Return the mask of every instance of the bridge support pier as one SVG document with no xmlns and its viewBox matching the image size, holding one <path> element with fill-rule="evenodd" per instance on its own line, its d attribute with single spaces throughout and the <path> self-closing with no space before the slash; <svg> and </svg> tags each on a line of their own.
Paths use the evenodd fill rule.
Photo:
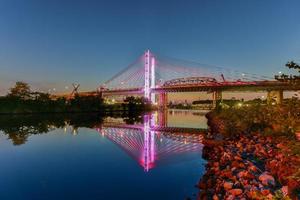
<svg viewBox="0 0 300 200">
<path fill-rule="evenodd" d="M 167 109 L 168 101 L 168 94 L 166 93 L 160 93 L 159 95 L 159 99 L 158 104 L 160 109 L 165 109 L 163 110 Z"/>
<path fill-rule="evenodd" d="M 218 103 L 222 100 L 222 91 L 218 90 L 214 91 L 213 92 L 213 109 L 217 107 Z"/>
<path fill-rule="evenodd" d="M 167 127 L 168 125 L 168 112 L 166 109 L 158 112 L 158 120 L 157 120 L 158 122 L 158 126 L 161 127 Z"/>
<path fill-rule="evenodd" d="M 281 104 L 283 100 L 283 90 L 270 90 L 272 91 L 268 91 L 267 96 L 267 104 L 273 104 L 271 103 Z"/>
</svg>

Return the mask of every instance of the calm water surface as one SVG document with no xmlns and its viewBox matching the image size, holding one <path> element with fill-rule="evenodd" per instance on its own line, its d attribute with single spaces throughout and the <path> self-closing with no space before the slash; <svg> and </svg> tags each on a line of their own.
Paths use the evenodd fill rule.
<svg viewBox="0 0 300 200">
<path fill-rule="evenodd" d="M 30 116 L 16 117 L 0 116 L 0 199 L 139 199 L 166 199 L 175 200 L 190 197 L 194 200 L 197 190 L 194 186 L 203 174 L 205 162 L 202 158 L 202 135 L 190 133 L 191 128 L 198 132 L 206 128 L 206 120 L 202 112 L 178 111 L 172 111 L 161 113 L 155 113 L 135 118 L 118 118 L 112 117 L 102 118 L 98 116 L 70 116 L 66 117 L 50 116 L 36 117 Z"/>
</svg>

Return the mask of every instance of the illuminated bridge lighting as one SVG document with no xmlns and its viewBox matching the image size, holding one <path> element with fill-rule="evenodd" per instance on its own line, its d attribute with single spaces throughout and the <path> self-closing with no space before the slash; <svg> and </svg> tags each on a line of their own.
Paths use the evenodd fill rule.
<svg viewBox="0 0 300 200">
<path fill-rule="evenodd" d="M 145 115 L 143 124 L 139 124 L 131 125 L 123 124 L 117 119 L 110 118 L 108 121 L 115 121 L 115 123 L 111 123 L 104 122 L 100 128 L 94 128 L 99 132 L 101 136 L 105 137 L 118 146 L 139 164 L 146 172 L 154 168 L 157 164 L 161 164 L 167 162 L 174 156 L 187 153 L 196 152 L 202 152 L 203 144 L 202 146 L 203 136 L 200 132 L 196 133 L 188 133 L 193 131 L 190 129 L 181 128 L 167 127 L 160 127 L 156 124 L 158 115 L 154 114 L 155 115 Z"/>
<path fill-rule="evenodd" d="M 221 94 L 224 91 L 243 91 L 247 92 L 251 91 L 255 92 L 260 91 L 296 91 L 300 89 L 300 85 L 295 85 L 285 82 L 281 82 L 276 80 L 272 77 L 237 71 L 226 68 L 208 65 L 161 56 L 153 53 L 148 50 L 146 52 L 130 65 L 126 68 L 101 85 L 101 96 L 128 95 L 142 95 L 153 104 L 165 108 L 168 101 L 167 94 L 173 92 L 209 92 Z M 213 96 L 214 106 L 216 106 L 216 102 L 222 98 L 221 95 Z M 156 103 L 156 94 L 158 96 L 158 100 Z M 279 99 L 277 103 L 281 103 Z"/>
</svg>

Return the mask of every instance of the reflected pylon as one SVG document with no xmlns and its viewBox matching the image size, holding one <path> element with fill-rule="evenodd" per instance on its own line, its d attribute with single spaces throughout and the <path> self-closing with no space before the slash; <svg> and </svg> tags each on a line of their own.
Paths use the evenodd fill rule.
<svg viewBox="0 0 300 200">
<path fill-rule="evenodd" d="M 150 169 L 154 167 L 155 159 L 155 132 L 150 130 L 152 129 L 150 128 L 154 120 L 154 118 L 153 116 L 145 115 L 144 118 L 144 141 L 143 160 L 143 166 L 145 171 L 148 172 L 149 170 Z"/>
</svg>

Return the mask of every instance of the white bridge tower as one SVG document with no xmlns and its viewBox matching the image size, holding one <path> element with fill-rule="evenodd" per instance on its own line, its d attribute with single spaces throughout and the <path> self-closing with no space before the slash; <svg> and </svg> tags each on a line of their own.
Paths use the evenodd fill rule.
<svg viewBox="0 0 300 200">
<path fill-rule="evenodd" d="M 145 61 L 144 63 L 145 71 L 145 75 L 144 92 L 144 96 L 147 100 L 151 101 L 152 104 L 155 104 L 156 102 L 155 94 L 151 92 L 152 91 L 150 90 L 155 88 L 155 57 L 152 55 L 151 54 L 149 50 L 148 49 L 145 53 L 144 57 Z"/>
</svg>

